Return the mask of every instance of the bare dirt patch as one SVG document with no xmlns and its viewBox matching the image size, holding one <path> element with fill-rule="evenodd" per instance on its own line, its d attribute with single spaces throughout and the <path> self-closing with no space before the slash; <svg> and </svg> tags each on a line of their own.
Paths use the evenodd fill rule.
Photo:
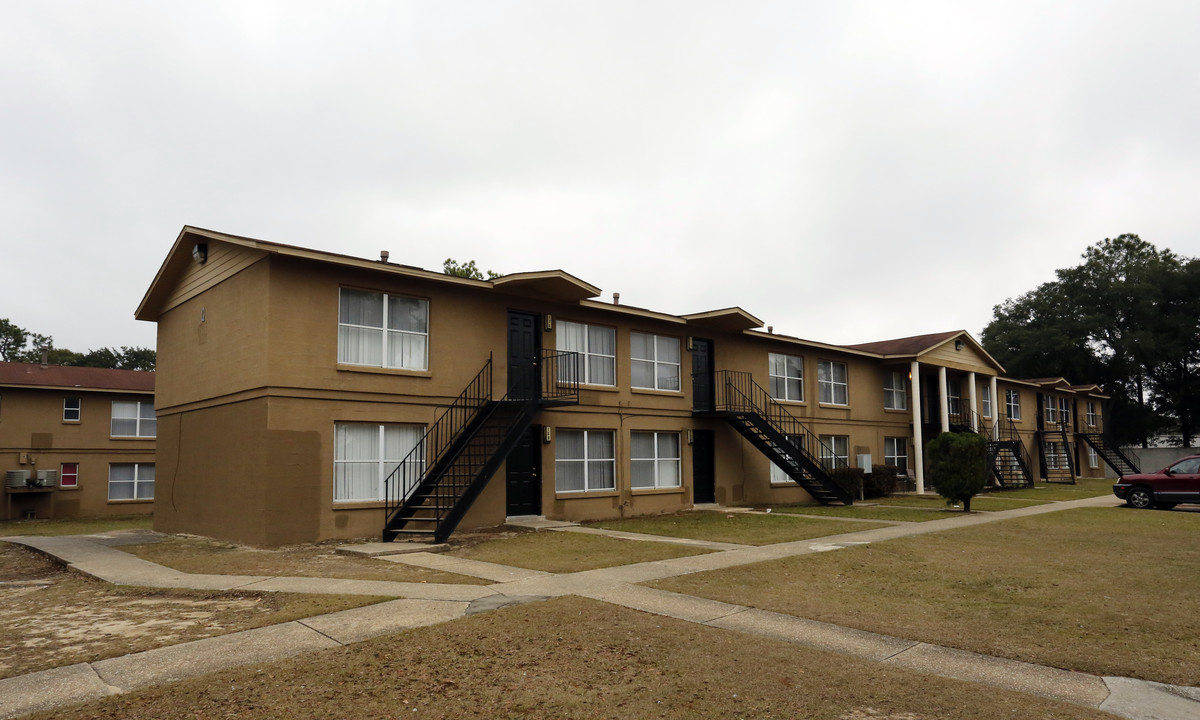
<svg viewBox="0 0 1200 720">
<path fill-rule="evenodd" d="M 167 645 L 273 624 L 376 602 L 382 598 L 257 593 L 160 590 L 112 586 L 69 571 L 45 557 L 21 547 L 0 542 L 0 678 L 82 662 L 88 662 Z"/>
</svg>

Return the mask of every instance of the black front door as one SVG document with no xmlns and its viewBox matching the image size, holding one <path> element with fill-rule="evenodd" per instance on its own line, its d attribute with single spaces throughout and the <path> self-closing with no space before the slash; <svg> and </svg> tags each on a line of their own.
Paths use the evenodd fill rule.
<svg viewBox="0 0 1200 720">
<path fill-rule="evenodd" d="M 542 426 L 534 425 L 520 438 L 508 457 L 506 464 L 506 516 L 541 515 L 541 483 L 540 479 Z"/>
<path fill-rule="evenodd" d="M 540 335 L 538 331 L 539 315 L 517 311 L 508 311 L 508 355 L 507 359 L 508 375 L 507 395 L 513 399 L 529 399 L 539 397 L 537 362 L 540 346 Z"/>
<path fill-rule="evenodd" d="M 712 361 L 712 341 L 695 338 L 692 342 L 693 411 L 698 412 L 710 412 L 714 410 L 714 379 Z"/>
<path fill-rule="evenodd" d="M 694 430 L 692 450 L 693 454 L 692 462 L 693 474 L 693 503 L 715 503 L 715 468 L 714 435 L 711 430 Z"/>
</svg>

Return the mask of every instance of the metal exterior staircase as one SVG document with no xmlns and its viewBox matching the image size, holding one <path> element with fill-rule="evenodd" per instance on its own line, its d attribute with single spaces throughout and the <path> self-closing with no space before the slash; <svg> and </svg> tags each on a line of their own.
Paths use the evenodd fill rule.
<svg viewBox="0 0 1200 720">
<path fill-rule="evenodd" d="M 1120 450 L 1117 444 L 1099 422 L 1100 418 L 1093 420 L 1089 419 L 1086 432 L 1076 433 L 1076 437 L 1082 440 L 1094 450 L 1100 458 L 1120 476 L 1140 473 L 1140 467 L 1136 462 Z"/>
<path fill-rule="evenodd" d="M 987 439 L 987 465 L 1000 489 L 1028 488 L 1034 486 L 1034 477 L 1031 469 L 1032 461 L 1011 419 L 998 420 L 995 434 L 985 421 L 972 410 L 961 410 L 957 413 L 950 412 L 950 427 L 953 432 L 980 434 Z"/>
<path fill-rule="evenodd" d="M 1061 424 L 1047 423 L 1042 430 L 1037 431 L 1037 436 L 1046 483 L 1075 484 L 1075 468 L 1066 428 Z M 1050 443 L 1059 443 L 1062 450 L 1061 458 L 1066 463 L 1060 464 L 1050 451 Z"/>
<path fill-rule="evenodd" d="M 719 371 L 715 375 L 715 391 L 714 414 L 722 416 L 755 447 L 819 502 L 826 505 L 837 502 L 847 505 L 852 504 L 853 498 L 850 493 L 835 482 L 818 455 L 814 455 L 808 448 L 821 448 L 820 440 L 754 381 L 750 373 L 738 371 Z M 844 460 L 836 459 L 834 463 L 837 468 L 847 467 Z M 834 457 L 833 452 L 826 452 L 827 457 Z"/>
<path fill-rule="evenodd" d="M 506 396 L 499 400 L 491 400 L 492 364 L 491 358 L 454 402 L 443 413 L 385 481 L 385 523 L 382 535 L 386 543 L 402 535 L 432 536 L 436 542 L 444 542 L 452 533 L 493 475 L 505 461 L 542 406 L 577 404 L 579 384 L 570 372 L 559 373 L 560 363 L 573 367 L 575 353 L 543 352 L 538 362 L 542 378 L 527 398 Z"/>
</svg>

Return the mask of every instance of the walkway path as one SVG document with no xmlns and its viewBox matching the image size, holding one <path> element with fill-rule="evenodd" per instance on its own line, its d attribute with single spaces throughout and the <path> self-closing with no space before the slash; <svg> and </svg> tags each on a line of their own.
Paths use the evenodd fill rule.
<svg viewBox="0 0 1200 720">
<path fill-rule="evenodd" d="M 145 561 L 106 545 L 112 536 L 34 537 L 0 538 L 30 547 L 62 560 L 77 571 L 114 583 L 150 587 L 377 595 L 401 598 L 393 601 L 177 645 L 0 680 L 0 718 L 10 718 L 237 666 L 278 659 L 450 620 L 507 605 L 572 594 L 692 622 L 846 654 L 897 667 L 1029 693 L 1102 710 L 1134 720 L 1178 720 L 1200 718 L 1200 690 L 1122 678 L 1102 677 L 981 655 L 641 586 L 636 583 L 856 545 L 1086 506 L 1112 506 L 1114 498 L 1102 497 L 870 529 L 827 537 L 758 547 L 564 526 L 548 529 L 605 534 L 633 541 L 676 542 L 718 550 L 709 554 L 563 574 L 555 574 L 429 553 L 393 554 L 382 559 L 491 580 L 488 586 L 311 578 L 188 574 Z"/>
</svg>

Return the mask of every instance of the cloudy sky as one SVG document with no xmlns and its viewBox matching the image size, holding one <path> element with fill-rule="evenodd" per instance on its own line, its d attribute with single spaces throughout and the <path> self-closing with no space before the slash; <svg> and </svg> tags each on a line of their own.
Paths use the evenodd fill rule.
<svg viewBox="0 0 1200 720">
<path fill-rule="evenodd" d="M 1200 256 L 1200 8 L 1197 2 L 723 2 L 561 2 L 301 2 L 144 2 L 0 0 L 0 315 L 72 349 L 155 344 L 155 327 L 132 315 L 181 226 L 188 224 L 251 237 L 374 258 L 386 248 L 394 261 L 438 270 L 448 256 L 502 272 L 562 268 L 635 305 L 680 314 L 739 305 L 782 332 L 824 342 L 855 343 L 959 328 L 979 335 L 995 304 L 1036 287 L 1101 239 L 1128 232 L 1187 256 Z"/>
</svg>

